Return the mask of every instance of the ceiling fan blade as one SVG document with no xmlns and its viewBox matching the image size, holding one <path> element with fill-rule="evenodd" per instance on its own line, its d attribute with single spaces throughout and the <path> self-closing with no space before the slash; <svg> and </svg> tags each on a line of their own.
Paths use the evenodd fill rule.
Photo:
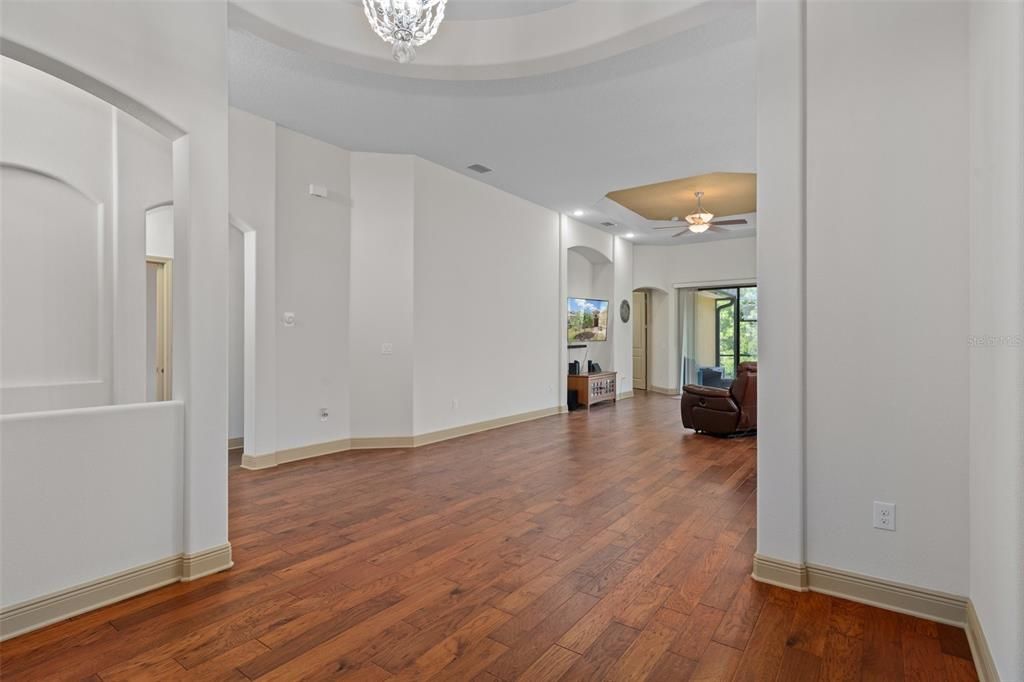
<svg viewBox="0 0 1024 682">
<path fill-rule="evenodd" d="M 656 226 L 651 229 L 653 229 L 657 230 L 664 229 L 677 229 L 680 227 L 680 223 L 676 223 L 672 225 L 660 226 Z"/>
<path fill-rule="evenodd" d="M 732 220 L 720 220 L 713 221 L 709 224 L 713 226 L 734 225 L 748 224 L 746 219 L 734 219 Z"/>
<path fill-rule="evenodd" d="M 671 236 L 674 238 L 688 233 L 689 231 L 688 229 L 679 232 Z"/>
</svg>

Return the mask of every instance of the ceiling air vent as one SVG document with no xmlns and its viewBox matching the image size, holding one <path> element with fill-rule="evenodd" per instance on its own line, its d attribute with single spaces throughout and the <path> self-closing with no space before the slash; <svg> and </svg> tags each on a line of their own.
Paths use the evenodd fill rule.
<svg viewBox="0 0 1024 682">
<path fill-rule="evenodd" d="M 475 163 L 467 167 L 468 169 L 481 174 L 490 173 L 492 169 L 481 164 Z"/>
<path fill-rule="evenodd" d="M 616 223 L 608 221 L 605 221 L 600 223 L 602 226 L 609 227 L 614 227 Z"/>
</svg>

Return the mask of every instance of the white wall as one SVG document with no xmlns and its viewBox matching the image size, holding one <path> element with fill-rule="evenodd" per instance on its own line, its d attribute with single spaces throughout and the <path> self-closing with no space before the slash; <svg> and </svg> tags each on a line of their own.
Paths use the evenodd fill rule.
<svg viewBox="0 0 1024 682">
<path fill-rule="evenodd" d="M 4 56 L 0 61 L 2 70 L 3 132 L 0 153 L 4 176 L 3 231 L 6 238 L 3 273 L 3 387 L 5 413 L 142 401 L 146 399 L 145 262 L 147 208 L 172 200 L 171 142 L 149 127 L 81 89 Z"/>
<path fill-rule="evenodd" d="M 968 230 L 948 217 L 951 198 L 963 197 L 968 186 L 967 9 L 966 3 L 876 3 L 838 2 L 807 5 L 807 377 L 807 561 L 959 595 L 968 591 L 967 446 L 965 415 L 967 388 L 967 270 Z M 872 529 L 872 501 L 896 502 L 896 533 Z M 866 204 L 874 218 L 863 219 Z"/>
<path fill-rule="evenodd" d="M 101 577 L 177 555 L 182 552 L 183 440 L 184 407 L 178 401 L 1 416 L 0 421 L 0 513 L 4 520 L 0 543 L 4 571 L 0 571 L 0 606 L 6 607 Z"/>
<path fill-rule="evenodd" d="M 415 311 L 415 348 L 414 429 L 417 434 L 556 406 L 562 402 L 557 393 L 559 348 L 564 346 L 564 327 L 559 327 L 552 294 L 559 290 L 559 226 L 555 213 L 419 158 L 415 160 Z"/>
<path fill-rule="evenodd" d="M 229 407 L 228 430 L 228 438 L 244 438 L 244 320 L 245 316 L 244 277 L 244 263 L 245 249 L 243 233 L 239 229 L 229 228 L 229 287 L 228 314 L 229 318 L 228 337 L 228 381 L 229 385 L 228 402 Z"/>
<path fill-rule="evenodd" d="M 276 305 L 276 125 L 272 122 L 233 108 L 229 112 L 230 215 L 236 227 L 246 231 L 246 290 L 253 295 L 246 297 L 246 309 L 252 313 L 244 320 L 248 331 L 244 343 L 244 412 L 250 417 L 244 420 L 244 453 L 251 455 L 268 454 L 276 451 L 277 369 L 276 335 L 279 322 Z"/>
<path fill-rule="evenodd" d="M 3 103 L 0 155 L 3 189 L 2 216 L 3 244 L 0 290 L 2 294 L 2 405 L 6 413 L 112 403 L 114 397 L 111 358 L 112 255 L 114 178 L 112 155 L 112 107 L 87 93 L 15 61 L 1 59 L 0 97 Z M 53 249 L 55 242 L 67 248 Z"/>
<path fill-rule="evenodd" d="M 352 218 L 351 313 L 350 334 L 352 378 L 352 436 L 359 437 L 405 436 L 413 433 L 414 287 L 414 160 L 412 156 L 358 153 L 352 155 L 351 191 L 353 204 Z M 385 344 L 392 348 L 387 355 L 383 350 Z"/>
<path fill-rule="evenodd" d="M 350 436 L 349 305 L 350 239 L 350 152 L 278 126 L 276 153 L 277 177 L 276 230 L 276 290 L 278 319 L 287 311 L 296 315 L 294 327 L 279 326 L 277 336 L 277 410 L 276 425 L 278 450 L 345 439 Z M 309 195 L 310 183 L 328 187 L 328 195 L 325 199 Z M 331 417 L 325 422 L 320 419 L 320 408 L 327 408 Z"/>
<path fill-rule="evenodd" d="M 647 289 L 651 291 L 649 330 L 650 355 L 648 359 L 649 385 L 663 390 L 676 391 L 680 390 L 679 379 L 678 305 L 676 288 L 722 284 L 756 283 L 758 278 L 757 265 L 757 243 L 755 238 L 739 238 L 671 246 L 633 246 L 633 289 Z"/>
<path fill-rule="evenodd" d="M 69 76 L 83 86 L 101 89 L 116 105 L 124 105 L 173 139 L 176 271 L 174 301 L 174 396 L 185 401 L 188 415 L 184 428 L 185 477 L 183 548 L 188 554 L 223 545 L 227 538 L 227 463 L 223 453 L 227 429 L 226 330 L 227 178 L 227 91 L 225 63 L 226 5 L 222 2 L 186 3 L 132 3 L 96 1 L 87 4 L 20 2 L 3 2 L 0 26 L 6 49 L 44 67 L 39 54 L 73 67 L 92 80 Z M 188 50 L 182 50 L 182 36 L 188 36 Z"/>
<path fill-rule="evenodd" d="M 632 307 L 633 273 L 633 247 L 632 242 L 616 236 L 614 240 L 613 287 L 614 292 L 610 304 L 609 317 L 611 326 L 615 326 L 615 334 L 612 340 L 613 359 L 611 364 L 618 373 L 617 380 L 617 390 L 619 394 L 631 392 L 633 385 L 633 316 L 631 312 L 629 321 L 623 323 L 620 316 L 620 306 L 622 301 L 627 301 Z"/>
<path fill-rule="evenodd" d="M 758 554 L 802 565 L 806 559 L 804 523 L 805 509 L 804 375 L 805 363 L 805 192 L 805 43 L 804 0 L 760 0 L 757 5 L 758 57 L 758 120 L 757 124 L 758 210 L 757 258 L 758 262 L 759 425 L 758 434 Z"/>
<path fill-rule="evenodd" d="M 172 204 L 153 208 L 147 211 L 145 217 L 145 255 L 151 257 L 173 259 L 174 255 L 174 213 Z"/>
<path fill-rule="evenodd" d="M 171 144 L 169 140 L 133 117 L 115 109 L 115 181 L 117 189 L 114 220 L 113 265 L 113 305 L 114 315 L 113 356 L 114 402 L 131 403 L 145 401 L 149 369 L 146 359 L 144 320 L 146 313 L 146 304 L 140 293 L 144 287 L 149 226 L 150 217 L 168 215 L 173 219 L 173 208 L 169 206 L 150 212 L 153 207 L 170 202 L 173 197 Z M 167 231 L 173 238 L 173 222 Z M 173 257 L 172 249 L 167 257 Z"/>
<path fill-rule="evenodd" d="M 676 287 L 699 286 L 712 286 L 718 283 L 755 283 L 757 276 L 757 244 L 755 238 L 738 238 L 672 246 L 653 246 L 637 245 L 633 249 L 634 288 L 660 288 L 666 291 Z"/>
<path fill-rule="evenodd" d="M 1024 439 L 1021 420 L 1024 413 L 1024 236 L 1024 129 L 1024 92 L 1020 70 L 1024 60 L 1024 5 L 1017 3 L 976 2 L 970 4 L 971 156 L 969 253 L 970 257 L 970 311 L 968 352 L 970 459 L 970 595 L 1002 680 L 1024 679 L 1024 536 Z"/>
</svg>

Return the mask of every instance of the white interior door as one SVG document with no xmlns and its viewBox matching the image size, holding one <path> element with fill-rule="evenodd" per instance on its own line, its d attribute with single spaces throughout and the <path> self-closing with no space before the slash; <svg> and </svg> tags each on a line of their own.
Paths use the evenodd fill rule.
<svg viewBox="0 0 1024 682">
<path fill-rule="evenodd" d="M 647 390 L 647 349 L 648 345 L 647 302 L 647 293 L 643 291 L 635 291 L 633 295 L 633 389 Z"/>
</svg>

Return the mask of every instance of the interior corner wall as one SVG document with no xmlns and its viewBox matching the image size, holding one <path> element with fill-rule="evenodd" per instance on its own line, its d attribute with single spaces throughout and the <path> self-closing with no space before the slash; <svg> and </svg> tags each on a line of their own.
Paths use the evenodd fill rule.
<svg viewBox="0 0 1024 682">
<path fill-rule="evenodd" d="M 420 434 L 554 407 L 561 403 L 556 393 L 559 346 L 564 344 L 564 328 L 560 329 L 551 292 L 559 291 L 559 214 L 417 157 L 414 162 L 415 176 L 414 324 L 415 332 L 414 384 L 414 433 Z"/>
<path fill-rule="evenodd" d="M 121 404 L 143 402 L 148 398 L 147 391 L 148 374 L 146 329 L 145 325 L 146 299 L 139 293 L 145 290 L 147 239 L 146 212 L 153 207 L 171 202 L 173 195 L 171 144 L 167 139 L 136 119 L 114 108 L 117 200 L 115 221 L 114 263 L 114 335 L 113 344 L 114 402 Z"/>
<path fill-rule="evenodd" d="M 965 197 L 969 185 L 967 3 L 914 3 L 808 2 L 806 9 L 806 224 L 806 519 L 807 562 L 962 596 L 968 593 L 968 444 L 966 424 L 968 380 L 968 230 L 948 217 L 951 197 Z M 875 500 L 896 503 L 896 532 L 872 528 L 872 505 Z M 865 206 L 875 218 L 863 220 Z"/>
<path fill-rule="evenodd" d="M 806 560 L 805 505 L 805 230 L 805 101 L 805 0 L 757 0 L 757 60 L 757 239 L 759 380 L 757 554 L 803 566 Z"/>
<path fill-rule="evenodd" d="M 350 326 L 352 437 L 406 437 L 413 434 L 414 320 L 414 249 L 416 233 L 414 229 L 414 156 L 353 152 L 351 178 L 352 213 L 351 314 Z"/>
<path fill-rule="evenodd" d="M 970 486 L 970 596 L 1002 681 L 1024 679 L 1024 521 L 1024 247 L 1024 86 L 1021 79 L 1021 66 L 1024 62 L 1024 6 L 1020 3 L 972 2 L 969 14 L 971 154 L 969 251 L 970 255 L 970 316 L 968 341 Z"/>
<path fill-rule="evenodd" d="M 245 293 L 245 253 L 244 234 L 239 230 L 229 227 L 229 242 L 228 287 L 229 291 L 228 314 L 228 367 L 229 399 L 228 438 L 244 438 L 244 377 Z"/>
<path fill-rule="evenodd" d="M 617 372 L 617 394 L 631 393 L 633 389 L 633 310 L 628 321 L 623 322 L 620 315 L 620 305 L 625 300 L 632 307 L 633 273 L 633 243 L 620 237 L 615 237 L 613 246 L 614 292 L 609 308 L 609 316 L 610 324 L 614 324 L 616 333 L 613 338 L 613 366 Z"/>
<path fill-rule="evenodd" d="M 254 241 L 251 256 L 247 252 L 246 277 L 251 279 L 252 302 L 246 301 L 247 311 L 252 310 L 252 319 L 245 319 L 246 328 L 252 328 L 245 341 L 244 402 L 249 406 L 243 411 L 251 417 L 244 420 L 244 453 L 248 455 L 262 455 L 274 453 L 277 447 L 276 424 L 277 418 L 277 332 L 279 324 L 276 303 L 276 221 L 277 167 L 276 154 L 277 140 L 276 123 L 231 107 L 229 111 L 230 205 L 230 218 L 241 224 L 235 226 L 252 232 L 247 238 Z"/>
<path fill-rule="evenodd" d="M 350 438 L 349 284 L 350 280 L 350 152 L 282 127 L 276 127 L 276 277 L 277 315 L 280 320 L 287 311 L 295 315 L 294 326 L 278 326 L 277 343 L 277 451 Z M 310 184 L 326 186 L 328 195 L 322 198 L 310 195 Z M 327 408 L 329 417 L 322 421 L 320 409 Z"/>
</svg>

